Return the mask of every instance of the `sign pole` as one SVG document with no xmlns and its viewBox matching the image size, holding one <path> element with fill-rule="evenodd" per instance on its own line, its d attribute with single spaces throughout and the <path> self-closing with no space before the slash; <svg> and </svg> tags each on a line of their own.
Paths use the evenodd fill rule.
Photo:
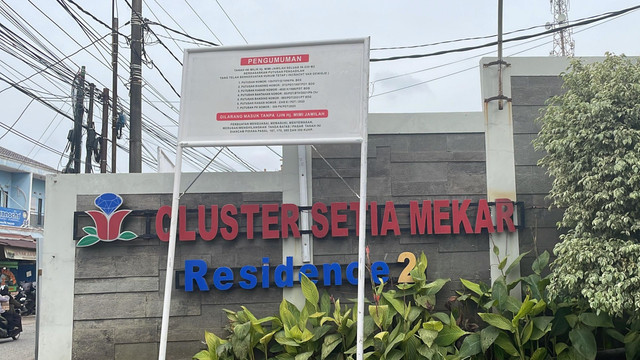
<svg viewBox="0 0 640 360">
<path fill-rule="evenodd" d="M 162 315 L 160 343 L 158 360 L 165 360 L 166 356 L 167 343 L 168 339 L 168 329 L 170 313 L 171 296 L 173 284 L 174 266 L 176 239 L 177 230 L 178 212 L 180 196 L 180 190 L 182 154 L 182 145 L 178 143 L 176 151 L 176 160 L 174 172 L 174 180 L 172 201 L 171 210 L 171 215 L 169 239 L 167 257 L 166 275 L 164 291 L 163 311 Z"/>
<path fill-rule="evenodd" d="M 366 132 L 366 119 L 365 122 L 365 133 L 361 145 L 360 185 L 359 214 L 359 231 L 358 254 L 358 278 L 357 301 L 357 349 L 356 356 L 357 360 L 363 360 L 364 327 L 364 301 L 366 254 L 366 212 L 367 206 L 366 201 L 367 179 L 367 150 L 368 144 Z"/>
</svg>

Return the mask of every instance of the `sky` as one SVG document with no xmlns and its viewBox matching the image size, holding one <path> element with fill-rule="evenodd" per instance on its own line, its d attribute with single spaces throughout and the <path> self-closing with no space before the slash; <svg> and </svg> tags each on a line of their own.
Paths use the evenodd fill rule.
<svg viewBox="0 0 640 360">
<path fill-rule="evenodd" d="M 429 53 L 478 45 L 494 41 L 497 30 L 497 1 L 478 0 L 436 1 L 327 0 L 321 1 L 261 0 L 143 0 L 143 17 L 148 19 L 150 31 L 145 33 L 145 64 L 143 68 L 143 121 L 156 135 L 143 131 L 144 172 L 154 172 L 159 147 L 175 160 L 175 143 L 164 141 L 177 135 L 183 49 L 209 46 L 180 34 L 227 46 L 305 42 L 370 37 L 370 58 Z M 111 24 L 111 0 L 0 0 L 0 22 L 4 35 L 9 30 L 21 37 L 20 44 L 30 44 L 39 51 L 49 52 L 75 73 L 81 65 L 86 67 L 87 81 L 95 83 L 97 89 L 111 88 L 110 41 L 109 29 L 98 21 Z M 417 59 L 371 62 L 369 72 L 369 113 L 457 112 L 481 111 L 479 68 L 482 56 L 496 56 L 496 46 Z M 72 121 L 0 80 L 0 103 L 3 109 L 0 121 L 0 145 L 59 170 L 66 165 L 67 134 L 73 125 Z M 61 112 L 72 116 L 70 84 L 47 74 L 42 63 L 25 63 L 18 46 L 3 35 L 0 39 L 0 76 L 29 89 Z M 622 16 L 572 29 L 576 56 L 601 56 L 606 52 L 639 56 L 640 10 Z M 280 169 L 281 147 L 225 148 L 208 171 L 270 171 Z M 504 33 L 532 28 L 509 35 L 504 38 L 541 32 L 553 18 L 549 1 L 504 1 Z M 116 0 L 117 15 L 121 26 L 118 94 L 127 113 L 129 104 L 128 88 L 130 51 L 126 38 L 130 33 L 131 11 L 125 0 Z M 573 21 L 638 5 L 639 1 L 611 1 L 575 0 L 570 3 L 568 21 Z M 552 46 L 552 34 L 528 40 L 504 44 L 504 56 L 549 56 Z M 197 154 L 188 154 L 183 171 L 200 171 L 219 150 L 215 149 L 199 149 Z M 128 172 L 128 154 L 118 150 L 117 172 Z M 102 108 L 96 103 L 94 119 L 100 129 Z M 483 39 L 458 41 L 437 45 L 428 44 L 484 36 L 494 36 Z M 128 133 L 126 129 L 119 144 L 128 146 Z M 379 48 L 409 47 L 413 48 L 383 50 Z M 84 32 L 78 22 L 85 24 Z"/>
</svg>

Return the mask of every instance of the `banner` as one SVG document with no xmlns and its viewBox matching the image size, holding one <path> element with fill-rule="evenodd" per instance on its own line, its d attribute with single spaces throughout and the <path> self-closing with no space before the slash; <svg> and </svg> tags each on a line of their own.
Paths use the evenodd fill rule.
<svg viewBox="0 0 640 360">
<path fill-rule="evenodd" d="M 19 227 L 25 225 L 27 217 L 27 213 L 23 210 L 10 208 L 0 207 L 0 225 L 7 226 L 15 226 Z"/>
</svg>

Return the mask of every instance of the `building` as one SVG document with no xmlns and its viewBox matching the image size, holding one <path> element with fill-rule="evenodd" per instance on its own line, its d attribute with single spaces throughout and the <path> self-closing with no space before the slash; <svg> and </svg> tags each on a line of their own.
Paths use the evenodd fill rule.
<svg viewBox="0 0 640 360">
<path fill-rule="evenodd" d="M 43 239 L 45 195 L 45 175 L 57 173 L 55 169 L 14 152 L 0 146 L 0 267 L 2 271 L 1 284 L 9 285 L 10 289 L 22 282 L 29 282 L 36 281 L 36 242 Z"/>
</svg>

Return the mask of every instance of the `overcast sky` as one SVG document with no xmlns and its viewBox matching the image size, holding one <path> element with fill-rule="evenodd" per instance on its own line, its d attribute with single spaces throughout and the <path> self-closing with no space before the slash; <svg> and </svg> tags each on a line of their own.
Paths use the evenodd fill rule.
<svg viewBox="0 0 640 360">
<path fill-rule="evenodd" d="M 376 50 L 377 48 L 419 45 L 473 37 L 495 35 L 497 31 L 497 1 L 476 0 L 458 1 L 368 1 L 172 0 L 143 0 L 143 17 L 197 38 L 225 45 L 266 44 L 371 37 L 371 58 L 427 53 L 488 43 L 496 38 L 464 41 L 400 50 Z M 495 56 L 496 46 L 432 57 L 371 63 L 369 111 L 401 113 L 481 111 L 479 65 L 481 56 Z M 59 58 L 68 57 L 63 63 L 75 72 L 82 65 L 86 66 L 88 81 L 96 83 L 96 88 L 111 87 L 110 36 L 83 50 L 78 50 L 93 42 L 72 17 L 57 1 L 27 0 L 0 0 L 0 23 L 43 52 L 40 43 Z M 64 152 L 72 122 L 31 98 L 0 82 L 0 100 L 3 110 L 0 145 L 61 170 L 66 163 L 57 152 Z M 157 25 L 148 25 L 154 33 L 145 35 L 147 66 L 143 66 L 144 89 L 143 113 L 150 122 L 175 135 L 177 130 L 179 99 L 168 83 L 180 92 L 181 67 L 175 57 L 182 61 L 182 49 L 201 46 L 186 37 Z M 575 56 L 601 56 L 608 51 L 618 54 L 639 55 L 640 11 L 635 11 L 619 18 L 574 28 Z M 544 31 L 545 23 L 553 21 L 549 1 L 504 1 L 504 32 L 536 27 L 504 38 Z M 52 77 L 39 74 L 21 83 L 65 113 L 71 115 L 71 86 Z M 42 69 L 42 65 L 33 68 L 12 55 L 15 48 L 4 36 L 0 40 L 0 74 L 11 81 L 18 82 Z M 569 20 L 573 21 L 638 5 L 638 1 L 613 1 L 574 0 L 569 7 Z M 504 45 L 504 56 L 548 56 L 552 48 L 552 35 Z M 262 148 L 238 149 L 233 151 L 258 171 L 279 169 L 278 146 L 272 150 Z M 130 51 L 125 39 L 120 37 L 119 96 L 128 110 L 128 62 Z M 73 0 L 104 23 L 111 24 L 111 0 Z M 67 0 L 60 0 L 94 33 L 101 37 L 108 34 L 109 30 Z M 143 132 L 144 154 L 153 163 L 158 146 L 164 146 L 172 156 L 173 148 Z M 126 0 L 117 0 L 117 10 L 123 36 L 130 34 L 130 25 L 123 26 L 132 16 Z M 247 171 L 225 151 L 220 157 L 230 168 Z M 117 172 L 128 172 L 128 156 L 121 151 L 118 160 Z M 57 150 L 52 152 L 21 138 L 14 130 Z M 99 129 L 101 108 L 96 105 L 95 114 Z M 198 165 L 186 163 L 186 171 L 199 170 Z M 201 157 L 200 161 L 215 154 L 213 150 Z M 128 145 L 126 131 L 120 143 Z M 153 171 L 152 166 L 144 165 L 144 172 Z M 27 34 L 20 26 L 27 28 L 31 34 Z"/>
</svg>

